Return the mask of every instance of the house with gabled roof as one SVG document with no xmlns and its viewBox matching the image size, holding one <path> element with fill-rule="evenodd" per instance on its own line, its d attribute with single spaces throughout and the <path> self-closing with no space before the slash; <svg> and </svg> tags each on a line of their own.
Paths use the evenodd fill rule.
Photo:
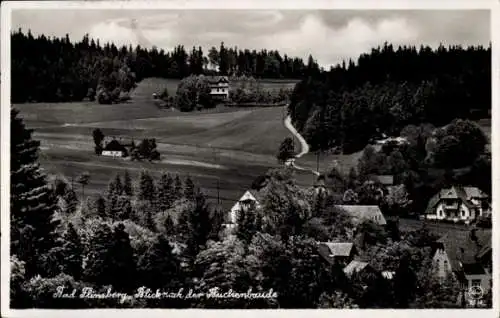
<svg viewBox="0 0 500 318">
<path fill-rule="evenodd" d="M 336 207 L 345 211 L 354 219 L 355 223 L 360 223 L 364 221 L 371 221 L 380 225 L 386 225 L 387 223 L 385 218 L 380 209 L 377 205 L 336 205 Z"/>
<path fill-rule="evenodd" d="M 210 88 L 211 89 L 210 94 L 212 98 L 226 100 L 229 98 L 229 80 L 227 76 L 211 76 L 207 77 Z"/>
<path fill-rule="evenodd" d="M 328 263 L 333 264 L 340 264 L 344 266 L 351 262 L 357 253 L 356 248 L 353 243 L 349 243 L 341 242 L 343 243 L 333 242 L 318 242 L 318 252 Z"/>
<path fill-rule="evenodd" d="M 444 278 L 449 273 L 453 273 L 461 284 L 464 289 L 467 290 L 474 286 L 479 286 L 485 293 L 491 288 L 492 282 L 492 230 L 481 229 L 481 230 L 474 228 L 468 231 L 450 231 L 444 235 L 435 242 L 435 251 L 433 257 L 433 261 L 437 270 L 436 275 L 440 278 Z"/>
<path fill-rule="evenodd" d="M 226 219 L 226 227 L 232 228 L 237 225 L 238 215 L 239 213 L 243 213 L 249 210 L 253 209 L 257 210 L 261 208 L 262 195 L 259 191 L 255 190 L 247 190 L 237 202 L 233 206 L 230 211 Z"/>
<path fill-rule="evenodd" d="M 114 139 L 113 139 L 107 143 L 103 149 L 101 155 L 105 156 L 118 157 L 125 157 L 129 154 L 125 146 L 121 144 L 118 140 Z"/>
<path fill-rule="evenodd" d="M 449 188 L 442 189 L 430 199 L 424 216 L 428 219 L 438 220 L 463 221 L 469 222 L 477 219 L 487 213 L 490 205 L 488 196 L 482 191 L 476 187 L 469 187 L 453 186 Z"/>
</svg>

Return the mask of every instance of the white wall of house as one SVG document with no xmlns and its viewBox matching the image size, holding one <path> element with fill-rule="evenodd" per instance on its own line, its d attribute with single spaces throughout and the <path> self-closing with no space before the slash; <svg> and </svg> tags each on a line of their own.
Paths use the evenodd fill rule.
<svg viewBox="0 0 500 318">
<path fill-rule="evenodd" d="M 104 150 L 102 153 L 103 156 L 120 157 L 122 157 L 122 151 L 114 151 Z"/>
<path fill-rule="evenodd" d="M 483 274 L 481 275 L 466 275 L 466 277 L 468 284 L 468 288 L 472 287 L 474 285 L 478 285 L 482 288 L 485 293 L 491 288 L 490 281 L 492 279 L 491 275 L 487 274 Z"/>
<path fill-rule="evenodd" d="M 466 220 L 474 217 L 473 216 L 472 214 L 471 216 L 471 212 L 469 208 L 464 204 L 460 204 L 460 219 L 462 220 Z"/>
<path fill-rule="evenodd" d="M 426 217 L 427 219 L 436 220 L 441 220 L 453 218 L 455 217 L 455 216 L 454 212 L 453 214 L 448 213 L 445 209 L 446 204 L 442 202 L 439 202 L 435 209 L 435 214 L 427 214 Z M 460 202 L 458 205 L 459 212 L 458 215 L 457 220 L 461 220 L 463 221 L 475 218 L 475 213 L 469 209 L 466 205 Z"/>
<path fill-rule="evenodd" d="M 220 85 L 216 87 L 211 87 L 211 91 L 210 94 L 215 95 L 228 95 L 229 93 L 229 88 L 226 84 L 226 86 L 220 86 Z"/>
<path fill-rule="evenodd" d="M 242 197 L 239 200 L 231 209 L 230 213 L 230 217 L 231 223 L 236 224 L 237 222 L 238 213 L 239 213 L 246 208 L 245 207 L 243 203 L 243 201 L 247 201 L 247 200 L 255 202 L 255 206 L 257 209 L 261 207 L 259 203 L 253 195 L 252 195 L 250 191 L 246 191 Z"/>
<path fill-rule="evenodd" d="M 451 265 L 447 254 L 443 249 L 437 249 L 434 255 L 433 260 L 433 264 L 435 264 L 437 269 L 437 276 L 441 278 L 447 277 L 445 276 L 452 271 Z"/>
</svg>

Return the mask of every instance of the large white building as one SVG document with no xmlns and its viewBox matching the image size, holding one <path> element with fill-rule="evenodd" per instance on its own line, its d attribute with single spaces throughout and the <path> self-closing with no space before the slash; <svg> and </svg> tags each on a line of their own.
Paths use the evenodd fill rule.
<svg viewBox="0 0 500 318">
<path fill-rule="evenodd" d="M 467 187 L 451 186 L 453 187 L 443 189 L 433 197 L 431 199 L 427 207 L 425 215 L 427 219 L 437 220 L 462 221 L 472 221 L 488 213 L 489 209 L 488 196 L 478 188 L 474 187 Z"/>
</svg>

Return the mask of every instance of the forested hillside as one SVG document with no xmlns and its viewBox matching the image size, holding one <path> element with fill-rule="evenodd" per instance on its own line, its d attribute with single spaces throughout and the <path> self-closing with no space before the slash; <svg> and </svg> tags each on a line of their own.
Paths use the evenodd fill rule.
<svg viewBox="0 0 500 318">
<path fill-rule="evenodd" d="M 289 110 L 295 125 L 308 141 L 313 149 L 328 149 L 339 146 L 344 152 L 353 152 L 362 149 L 371 138 L 378 137 L 383 133 L 390 135 L 398 135 L 401 129 L 410 124 L 430 123 L 437 126 L 445 124 L 456 118 L 474 118 L 486 117 L 491 107 L 491 48 L 451 46 L 447 48 L 442 46 L 434 50 L 429 47 L 401 47 L 395 48 L 387 43 L 381 48 L 372 49 L 371 53 L 361 55 L 355 64 L 353 60 L 331 68 L 329 72 L 321 72 L 308 77 L 295 86 Z"/>
<path fill-rule="evenodd" d="M 313 70 L 317 72 L 318 66 L 310 55 L 307 64 L 300 58 L 290 57 L 277 51 L 240 49 L 225 47 L 223 42 L 219 48 L 213 47 L 205 54 L 201 47 L 188 49 L 179 44 L 171 53 L 157 48 L 149 48 L 126 46 L 118 47 L 111 43 L 102 44 L 86 35 L 81 41 L 72 44 L 68 35 L 63 38 L 50 38 L 43 35 L 35 37 L 29 32 L 25 34 L 21 29 L 11 35 L 12 61 L 12 101 L 16 103 L 27 102 L 53 102 L 80 101 L 85 98 L 94 99 L 102 95 L 105 101 L 115 99 L 131 90 L 136 82 L 148 77 L 183 78 L 192 74 L 212 74 L 216 68 L 221 75 L 244 75 L 256 78 L 302 78 Z"/>
</svg>

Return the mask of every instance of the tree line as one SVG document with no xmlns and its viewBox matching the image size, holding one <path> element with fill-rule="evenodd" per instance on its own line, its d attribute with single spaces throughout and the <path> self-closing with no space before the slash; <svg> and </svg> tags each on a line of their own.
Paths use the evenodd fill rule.
<svg viewBox="0 0 500 318">
<path fill-rule="evenodd" d="M 87 34 L 78 42 L 71 42 L 68 35 L 62 38 L 50 37 L 43 35 L 35 37 L 29 32 L 18 30 L 11 34 L 12 70 L 12 101 L 16 103 L 27 102 L 66 102 L 98 99 L 99 103 L 110 103 L 127 99 L 127 93 L 134 88 L 136 83 L 148 77 L 176 78 L 180 79 L 188 76 L 204 74 L 209 75 L 217 74 L 221 75 L 250 76 L 257 78 L 300 78 L 320 68 L 311 55 L 306 63 L 300 58 L 286 55 L 274 50 L 254 50 L 226 47 L 222 42 L 219 48 L 213 47 L 205 55 L 201 47 L 194 47 L 190 50 L 181 45 L 175 47 L 171 53 L 161 49 L 126 46 L 118 47 L 112 43 L 101 44 L 98 40 L 90 39 Z"/>
<path fill-rule="evenodd" d="M 52 186 L 38 165 L 37 155 L 39 144 L 33 138 L 14 109 L 11 114 L 12 139 L 11 174 L 11 306 L 15 308 L 94 308 L 98 307 L 173 308 L 402 308 L 454 307 L 460 289 L 451 274 L 443 283 L 434 278 L 430 246 L 435 239 L 426 229 L 407 232 L 390 231 L 369 221 L 358 224 L 343 211 L 332 204 L 334 197 L 326 193 L 302 189 L 294 182 L 292 170 L 271 170 L 266 177 L 267 183 L 262 190 L 262 209 L 251 208 L 238 212 L 238 227 L 229 234 L 221 225 L 226 222 L 221 211 L 210 207 L 192 179 L 163 173 L 158 180 L 145 170 L 135 180 L 126 172 L 111 179 L 104 195 L 77 202 L 71 185 L 60 178 Z M 121 301 L 116 299 L 67 298 L 54 296 L 77 289 L 80 294 L 84 286 L 105 294 L 108 290 L 133 293 L 148 287 L 153 295 L 157 288 L 176 292 L 180 288 L 198 293 L 217 286 L 223 293 L 231 289 L 237 292 L 275 290 L 277 298 L 255 300 L 206 298 L 176 299 L 134 298 Z M 388 280 L 376 273 L 346 275 L 341 264 L 329 264 L 318 255 L 316 242 L 325 240 L 355 242 L 363 258 L 368 259 L 374 268 L 395 271 L 394 279 Z"/>
<path fill-rule="evenodd" d="M 351 60 L 331 68 L 328 72 L 320 72 L 308 77 L 297 84 L 292 94 L 289 112 L 295 125 L 310 144 L 313 150 L 323 150 L 335 148 L 348 153 L 361 150 L 373 138 L 380 138 L 383 134 L 397 136 L 402 128 L 410 124 L 430 123 L 437 126 L 446 124 L 456 118 L 471 118 L 475 119 L 487 117 L 491 108 L 491 47 L 473 46 L 467 47 L 455 46 L 445 47 L 441 44 L 436 50 L 423 46 L 419 48 L 404 46 L 396 48 L 387 43 L 381 48 L 374 48 L 370 53 L 362 54 L 355 63 Z"/>
</svg>

